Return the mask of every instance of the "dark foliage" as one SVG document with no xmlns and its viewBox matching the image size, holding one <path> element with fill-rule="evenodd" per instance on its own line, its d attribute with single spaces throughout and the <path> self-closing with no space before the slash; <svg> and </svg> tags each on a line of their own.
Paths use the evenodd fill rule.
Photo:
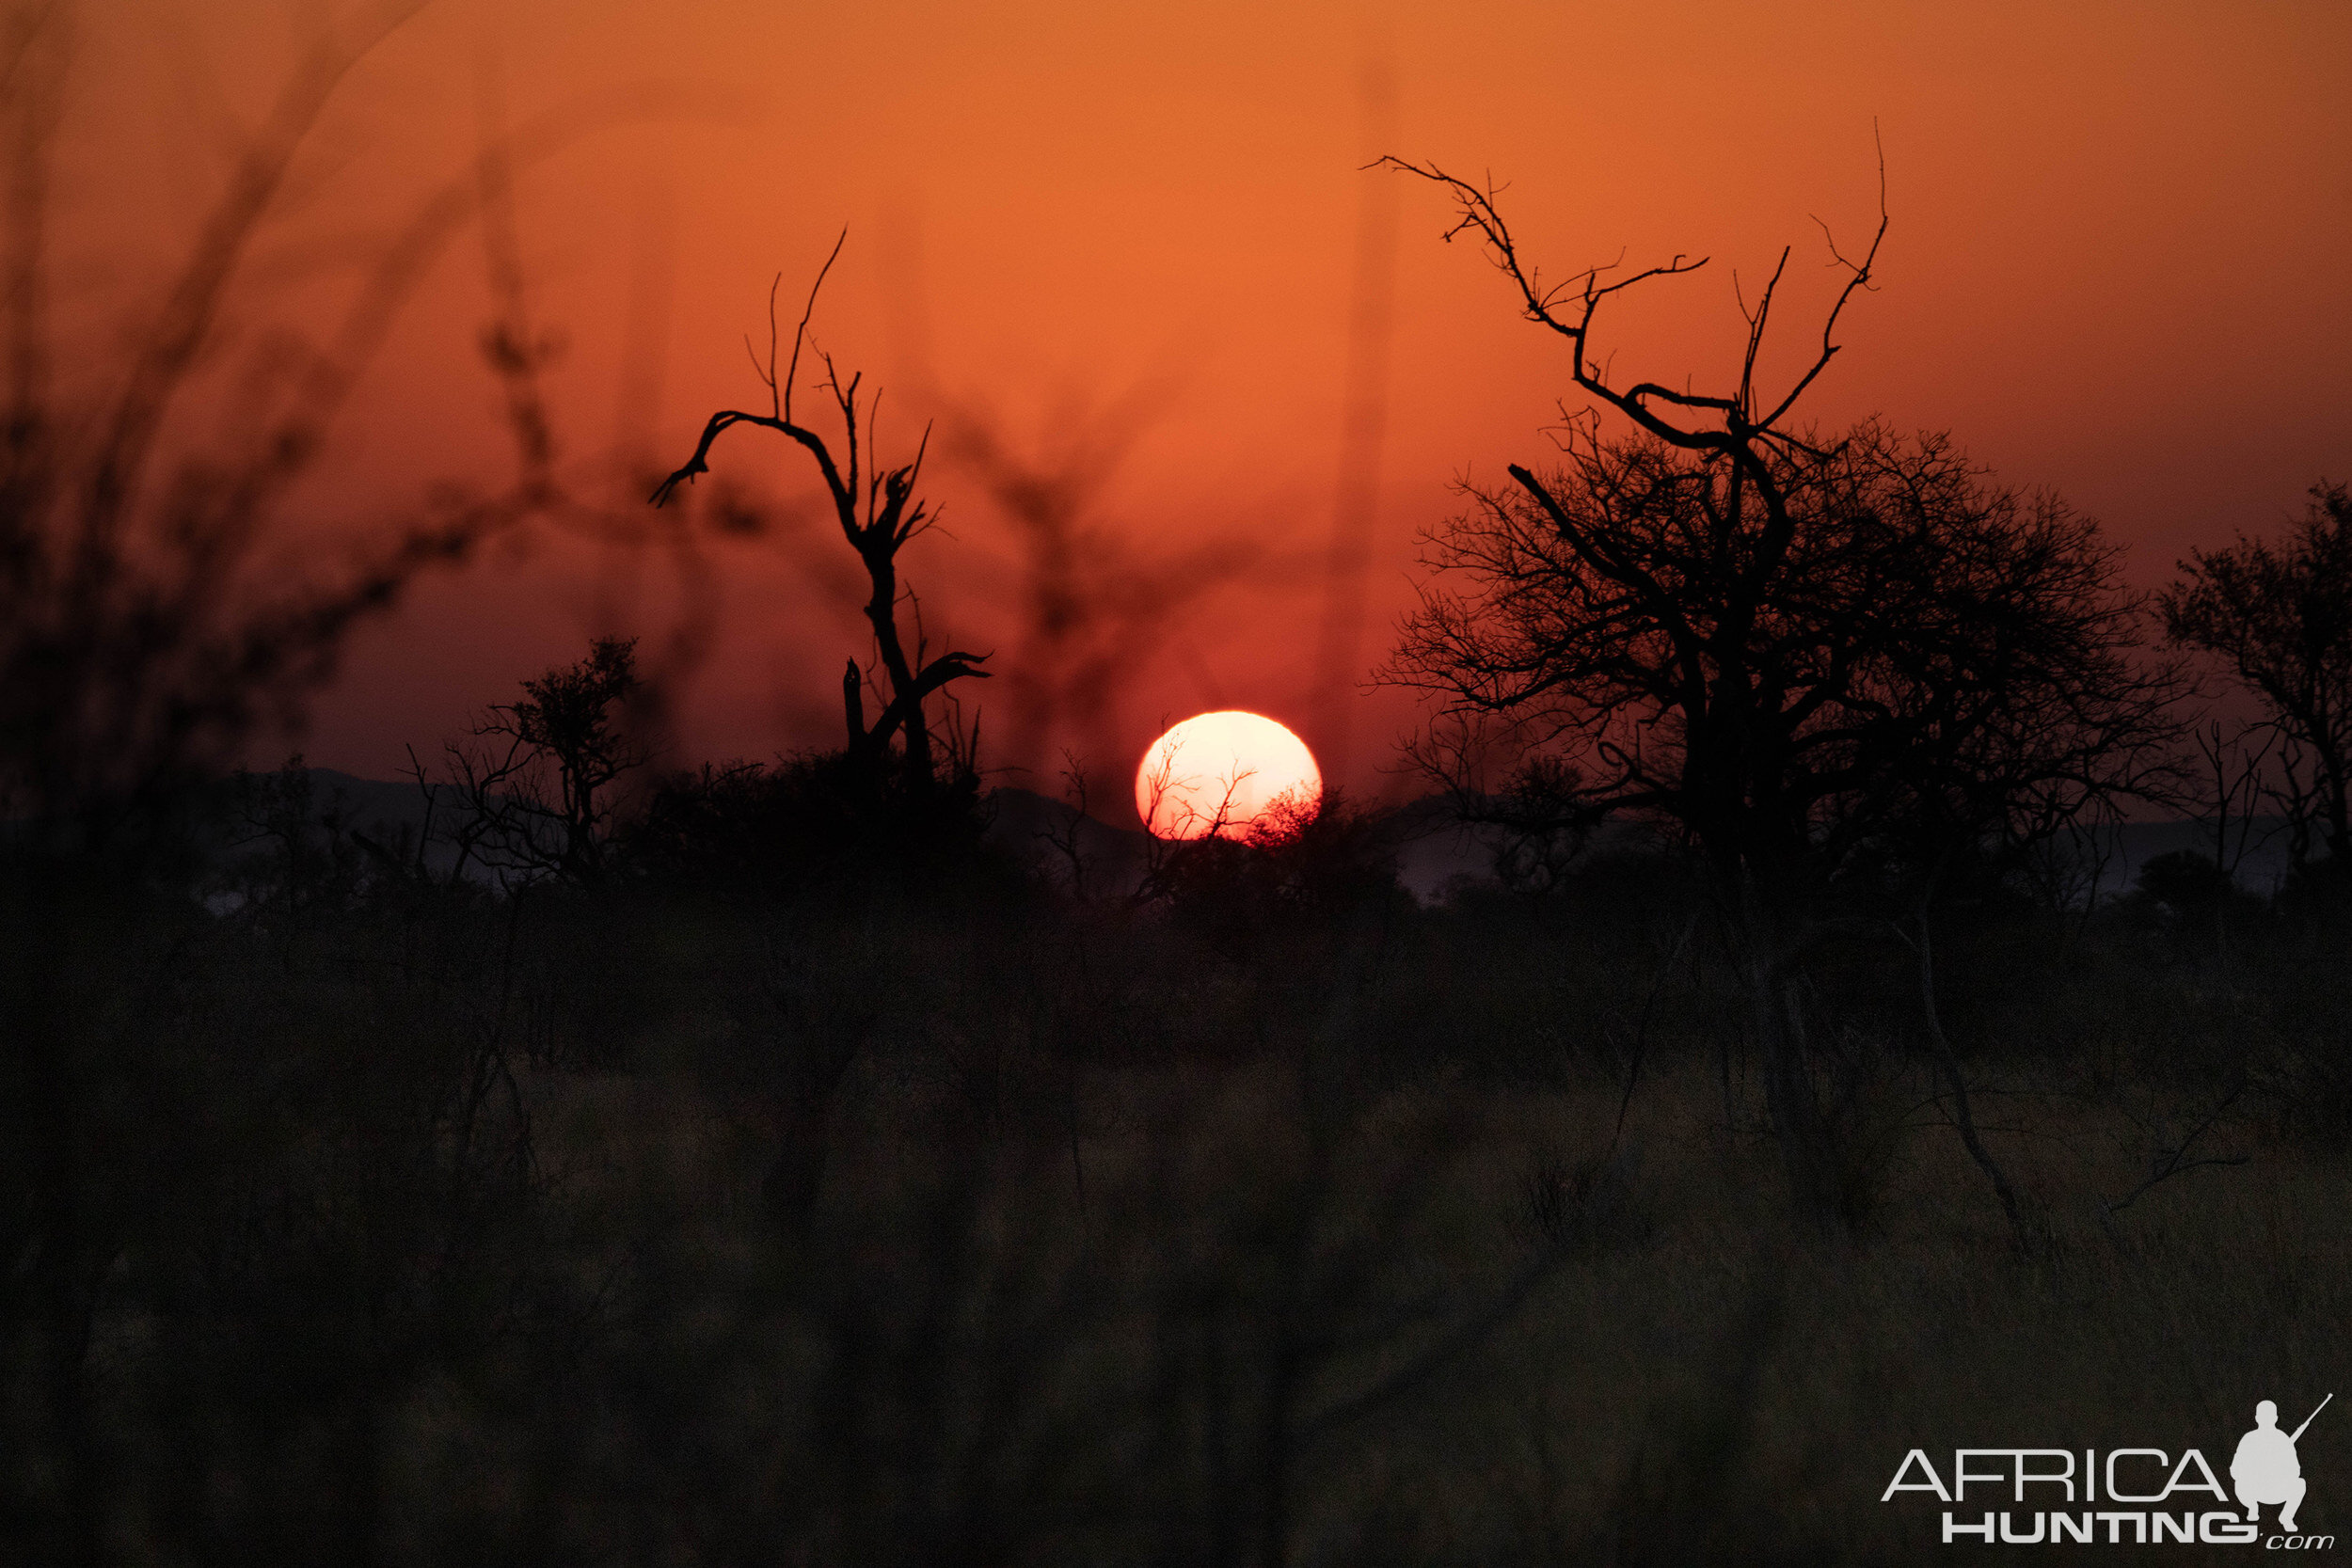
<svg viewBox="0 0 2352 1568">
<path fill-rule="evenodd" d="M 1335 789 L 1310 805 L 1278 799 L 1240 834 L 1210 834 L 1168 846 L 1149 886 L 1176 927 L 1222 955 L 1243 958 L 1335 929 L 1353 933 L 1367 918 L 1375 925 L 1410 897 L 1397 885 L 1392 829 L 1377 817 L 1362 813 Z"/>
<path fill-rule="evenodd" d="M 1899 944 L 1861 939 L 1827 950 L 1807 982 L 1858 1247 L 1810 1267 L 1806 1315 L 1752 1344 L 1742 1324 L 1765 1301 L 1721 1260 L 1789 1226 L 1771 1206 L 1702 1222 L 1711 1204 L 1757 1204 L 1759 1085 L 1736 968 L 1693 906 L 1699 868 L 1647 855 L 1592 860 L 1540 900 L 1493 893 L 1434 908 L 1397 899 L 1365 820 L 1343 807 L 1200 855 L 1160 905 L 1087 904 L 968 878 L 845 872 L 713 900 L 625 835 L 603 882 L 535 884 L 503 899 L 464 883 L 415 884 L 337 845 L 336 808 L 293 773 L 252 782 L 246 903 L 214 913 L 184 898 L 87 900 L 49 994 L 86 1038 L 71 1157 L 78 1221 L 76 1470 L 57 1465 L 62 1418 L 18 1359 L 7 1386 L 6 1540 L 40 1544 L 74 1509 L 103 1521 L 95 1560 L 622 1562 L 654 1554 L 721 1560 L 1167 1561 L 1295 1562 L 1377 1536 L 1390 1561 L 1475 1561 L 1558 1528 L 1571 1560 L 1659 1544 L 1659 1496 L 1789 1495 L 1737 1415 L 1677 1371 L 1719 1340 L 1775 1370 L 1744 1399 L 1777 1411 L 1820 1376 L 1814 1335 L 1865 1336 L 1880 1307 L 1851 1270 L 1938 1278 L 1965 1245 L 1973 1294 L 2080 1307 L 2079 1239 L 1987 1273 L 1983 1212 L 1948 1243 L 1916 1212 L 1952 1185 L 1932 1170 L 1934 1075 Z M 1983 1133 L 2031 1148 L 2007 1123 L 2111 1098 L 2146 1130 L 2097 1196 L 2135 1225 L 2259 1148 L 2327 1148 L 2347 1126 L 2340 969 L 2302 962 L 2291 927 L 2226 972 L 2138 941 L 2136 905 L 2116 905 L 2070 956 L 2030 908 L 1961 905 L 1941 931 L 1945 1025 L 1979 1069 L 2019 1086 Z M 1766 1556 L 1821 1561 L 1866 1539 L 1837 1500 L 1818 1528 L 1758 1504 L 1748 1528 Z M 1538 1396 L 1580 1410 L 1577 1481 L 1511 1454 L 1518 1402 Z M 760 771 L 737 826 L 819 786 L 818 764 Z M 16 1247 L 33 1176 L 15 1144 L 1 1170 Z M 1402 1465 L 1445 1481 L 1452 1503 L 1367 1484 Z M 2041 1169 L 2027 1195 L 2062 1207 L 2077 1176 Z M 1436 1528 L 1455 1506 L 1481 1519 L 1473 1545 Z"/>
<path fill-rule="evenodd" d="M 582 886 L 599 880 L 609 872 L 612 842 L 623 818 L 624 803 L 615 799 L 615 784 L 652 760 L 650 752 L 627 733 L 624 705 L 639 689 L 633 641 L 599 639 L 580 662 L 525 680 L 523 701 L 491 706 L 467 739 L 446 746 L 447 790 L 456 799 L 442 827 L 455 853 L 453 879 L 479 871 L 510 887 L 552 879 Z M 432 795 L 436 788 L 420 776 L 419 786 Z"/>
<path fill-rule="evenodd" d="M 2352 500 L 2344 484 L 2314 484 L 2306 513 L 2277 545 L 2243 535 L 2225 550 L 2195 551 L 2180 566 L 2181 578 L 2160 597 L 2167 629 L 2173 643 L 2217 655 L 2261 701 L 2288 750 L 2274 798 L 2288 813 L 2291 857 L 2308 879 L 2319 847 L 2338 878 L 2352 864 Z"/>
<path fill-rule="evenodd" d="M 2234 886 L 2212 857 L 2194 851 L 2173 851 L 2153 858 L 2139 869 L 2137 890 L 2157 904 L 2176 913 L 2186 915 L 2207 912 L 2237 892 Z"/>
<path fill-rule="evenodd" d="M 737 894 L 776 896 L 883 880 L 951 879 L 978 865 L 989 818 L 977 774 L 965 768 L 911 788 L 905 772 L 847 752 L 811 753 L 771 764 L 735 763 L 670 778 L 656 791 L 628 844 L 632 866 L 644 878 Z"/>
<path fill-rule="evenodd" d="M 2118 550 L 2062 503 L 1992 486 L 1940 436 L 1902 439 L 1866 424 L 1815 454 L 1765 454 L 1776 499 L 1767 509 L 1729 457 L 1686 453 L 1645 435 L 1613 442 L 1571 432 L 1564 467 L 1508 490 L 1472 493 L 1473 509 L 1429 537 L 1432 579 L 1390 666 L 1391 678 L 1436 695 L 1442 715 L 1418 754 L 1434 774 L 1467 791 L 1488 748 L 1515 757 L 1515 777 L 1492 812 L 1531 840 L 1627 813 L 1671 821 L 1714 863 L 1793 903 L 1858 871 L 1921 873 L 1951 851 L 2028 844 L 2106 800 L 2143 789 L 2174 727 L 2166 708 L 2176 688 L 2136 659 L 2137 602 L 2118 582 Z"/>
</svg>

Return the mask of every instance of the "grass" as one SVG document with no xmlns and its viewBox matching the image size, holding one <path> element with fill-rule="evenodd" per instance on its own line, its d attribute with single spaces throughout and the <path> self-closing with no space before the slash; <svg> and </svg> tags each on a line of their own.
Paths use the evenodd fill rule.
<svg viewBox="0 0 2352 1568">
<path fill-rule="evenodd" d="M 360 896 L 291 919 L 138 905 L 64 989 L 87 1089 L 77 1132 L 93 1281 L 78 1450 L 38 1398 L 39 1317 L 19 1313 L 2 1465 L 22 1539 L 56 1527 L 68 1458 L 94 1476 L 106 1553 L 127 1562 L 1889 1562 L 1939 1554 L 1937 1504 L 1878 1500 L 1909 1449 L 2198 1446 L 2219 1471 L 2259 1397 L 2299 1412 L 2352 1380 L 2335 1330 L 2352 1301 L 2342 1216 L 2352 1193 L 2334 1095 L 2345 980 L 2283 926 L 2212 954 L 2147 909 L 2111 911 L 2069 947 L 2016 911 L 1956 924 L 1944 958 L 1946 1025 L 1963 1045 L 1983 1136 L 2026 1201 L 2025 1249 L 1954 1132 L 1900 982 L 1867 944 L 1823 962 L 1813 1005 L 1851 1196 L 1843 1226 L 1795 1212 L 1722 977 L 1682 935 L 1671 884 L 1602 875 L 1549 902 L 1370 903 L 1264 921 L 1251 948 L 1173 914 L 1083 908 L 1000 879 L 932 895 L 727 905 L 659 895 Z M 2312 1528 L 2329 1528 L 2352 1435 L 2324 1415 L 2303 1442 Z"/>
</svg>

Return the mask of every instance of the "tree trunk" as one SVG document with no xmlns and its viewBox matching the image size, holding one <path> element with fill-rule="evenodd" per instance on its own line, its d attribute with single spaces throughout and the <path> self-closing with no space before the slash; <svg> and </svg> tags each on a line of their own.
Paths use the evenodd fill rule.
<svg viewBox="0 0 2352 1568">
<path fill-rule="evenodd" d="M 1809 1217 L 1836 1229 L 1845 1224 L 1845 1205 L 1831 1131 L 1822 1115 L 1812 1080 L 1804 1022 L 1793 997 L 1795 977 L 1778 944 L 1770 935 L 1749 934 L 1755 948 L 1749 963 L 1750 1013 L 1762 1058 L 1768 1113 L 1797 1208 Z"/>
<path fill-rule="evenodd" d="M 1762 1062 L 1768 1114 L 1797 1210 L 1830 1228 L 1842 1228 L 1847 1217 L 1832 1132 L 1822 1115 L 1812 1078 L 1805 1022 L 1795 998 L 1801 943 L 1796 917 L 1779 908 L 1758 889 L 1754 870 L 1743 867 L 1740 874 L 1738 931 L 1750 1017 Z"/>
</svg>

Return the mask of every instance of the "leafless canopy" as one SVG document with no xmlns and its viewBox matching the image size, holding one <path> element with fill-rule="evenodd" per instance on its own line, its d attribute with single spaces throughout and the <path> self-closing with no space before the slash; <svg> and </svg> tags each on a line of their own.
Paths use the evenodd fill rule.
<svg viewBox="0 0 2352 1568">
<path fill-rule="evenodd" d="M 1566 340 L 1571 348 L 1570 372 L 1577 388 L 1622 414 L 1648 435 L 1683 451 L 1721 452 L 1735 461 L 1770 501 L 1776 480 L 1759 453 L 1772 449 L 1819 455 L 1806 442 L 1779 426 L 1840 350 L 1835 336 L 1844 310 L 1857 292 L 1874 289 L 1873 269 L 1888 226 L 1883 158 L 1880 162 L 1880 221 L 1859 261 L 1846 258 L 1823 225 L 1833 262 L 1849 275 L 1822 322 L 1820 353 L 1775 402 L 1757 386 L 1757 364 L 1776 295 L 1792 250 L 1785 246 L 1754 310 L 1743 309 L 1748 329 L 1739 385 L 1730 395 L 1699 394 L 1644 380 L 1623 388 L 1609 385 L 1606 361 L 1592 347 L 1596 323 L 1604 303 L 1649 280 L 1697 273 L 1709 260 L 1677 255 L 1669 261 L 1613 278 L 1616 264 L 1591 266 L 1558 282 L 1546 283 L 1534 263 L 1525 261 L 1496 202 L 1498 188 L 1473 184 L 1436 167 L 1386 157 L 1378 165 L 1437 182 L 1454 199 L 1459 214 L 1444 237 L 1474 232 L 1520 296 L 1525 316 Z"/>
<path fill-rule="evenodd" d="M 1511 801 L 1522 826 L 1633 812 L 1667 818 L 1695 837 L 1716 864 L 1788 887 L 1895 830 L 2031 835 L 2148 781 L 2148 752 L 2172 688 L 2133 659 L 2138 601 L 2117 584 L 2117 550 L 2058 499 L 1990 485 L 1943 436 L 1906 438 L 1868 422 L 1831 441 L 1785 421 L 1837 353 L 1836 327 L 1849 302 L 1867 287 L 1887 226 L 1882 162 L 1879 226 L 1859 260 L 1830 250 L 1846 274 L 1807 366 L 1777 395 L 1761 389 L 1758 363 L 1788 250 L 1751 311 L 1737 388 L 1722 395 L 1609 381 L 1592 343 L 1602 307 L 1630 287 L 1704 266 L 1684 257 L 1616 279 L 1598 267 L 1549 285 L 1524 257 L 1487 188 L 1392 158 L 1387 165 L 1442 185 L 1459 208 L 1451 234 L 1474 232 L 1516 289 L 1527 318 L 1567 340 L 1574 384 L 1635 428 L 1608 437 L 1589 410 L 1558 436 L 1564 461 L 1545 473 L 1513 464 L 1514 489 L 1469 491 L 1472 510 L 1428 536 L 1432 579 L 1386 673 L 1438 696 L 1442 712 L 1418 749 L 1422 763 L 1464 786 L 1478 746 L 1500 737 L 1520 760 Z"/>
</svg>

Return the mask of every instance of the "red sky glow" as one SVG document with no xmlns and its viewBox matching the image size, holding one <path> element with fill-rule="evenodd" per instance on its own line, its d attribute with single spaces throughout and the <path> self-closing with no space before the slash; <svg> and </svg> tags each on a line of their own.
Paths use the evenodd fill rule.
<svg viewBox="0 0 2352 1568">
<path fill-rule="evenodd" d="M 993 652 L 1002 676 L 977 690 L 993 763 L 1051 793 L 1063 748 L 1122 783 L 1150 736 L 1190 712 L 1243 706 L 1291 723 L 1352 792 L 1403 792 L 1390 743 L 1414 714 L 1399 694 L 1347 688 L 1341 718 L 1317 704 L 1317 659 L 1350 385 L 1351 316 L 1381 244 L 1393 244 L 1382 423 L 1351 673 L 1361 681 L 1411 597 L 1417 532 L 1447 515 L 1454 480 L 1542 457 L 1565 378 L 1562 344 L 1528 325 L 1431 186 L 1359 166 L 1391 151 L 1505 184 L 1504 210 L 1548 274 L 1707 254 L 1706 271 L 1645 289 L 1605 328 L 1620 374 L 1706 385 L 1736 368 L 1742 329 L 1735 296 L 1793 245 L 1771 367 L 1799 366 L 1836 285 L 1821 232 L 1865 242 L 1878 213 L 1877 124 L 1892 215 L 1877 291 L 1851 308 L 1811 417 L 1946 429 L 2009 483 L 2056 488 L 2131 545 L 2134 579 L 2155 584 L 2187 547 L 2276 526 L 2319 477 L 2352 478 L 2352 9 L 2336 4 L 1252 5 L 779 5 L 741 0 L 444 0 L 396 28 L 341 82 L 232 291 L 221 372 L 275 330 L 320 327 L 363 265 L 501 129 L 566 126 L 516 167 L 513 219 L 532 319 L 563 344 L 547 381 L 563 473 L 637 532 L 531 528 L 420 590 L 358 638 L 301 743 L 314 762 L 380 778 L 597 634 L 636 635 L 671 685 L 666 743 L 680 763 L 831 741 L 843 657 L 866 651 L 846 549 L 815 515 L 816 477 L 784 442 L 744 430 L 723 443 L 699 502 L 723 488 L 771 517 L 755 537 L 641 506 L 646 477 L 684 461 L 707 413 L 765 398 L 744 354 L 779 273 L 788 320 L 838 232 L 850 237 L 818 308 L 814 341 L 886 388 L 880 435 L 898 452 L 934 422 L 930 487 L 943 525 L 904 557 L 932 640 Z M 60 152 L 55 301 L 93 386 L 144 316 L 309 38 L 362 11 L 271 0 L 128 0 L 79 9 Z M 309 548 L 417 506 L 437 481 L 494 483 L 507 459 L 498 392 L 478 348 L 493 309 L 480 226 L 464 223 L 431 259 L 301 499 Z M 1057 581 L 1083 605 L 1077 630 L 1039 631 L 1040 572 L 980 454 L 984 436 L 1010 471 L 1082 476 Z"/>
</svg>

